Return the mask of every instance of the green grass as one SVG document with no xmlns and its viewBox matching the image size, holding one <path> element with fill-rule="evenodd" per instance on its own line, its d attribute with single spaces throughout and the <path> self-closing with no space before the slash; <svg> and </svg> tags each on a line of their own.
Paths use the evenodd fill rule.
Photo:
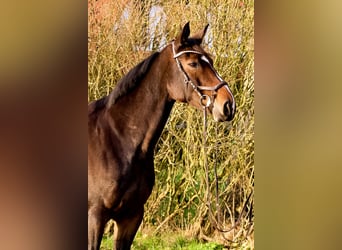
<svg viewBox="0 0 342 250">
<path fill-rule="evenodd" d="M 222 245 L 212 242 L 201 242 L 195 239 L 185 237 L 178 233 L 165 233 L 161 235 L 155 236 L 149 236 L 138 233 L 134 241 L 132 246 L 132 250 L 179 250 L 183 249 L 192 250 L 220 250 L 224 249 Z M 101 250 L 112 250 L 113 246 L 113 240 L 112 236 L 108 236 L 106 235 L 103 239 L 101 247 Z"/>
</svg>

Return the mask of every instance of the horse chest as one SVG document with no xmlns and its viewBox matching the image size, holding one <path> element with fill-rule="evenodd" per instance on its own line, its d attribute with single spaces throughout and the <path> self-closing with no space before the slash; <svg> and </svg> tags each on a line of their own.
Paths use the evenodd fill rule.
<svg viewBox="0 0 342 250">
<path fill-rule="evenodd" d="M 147 161 L 142 161 L 141 158 L 136 164 L 135 162 L 134 166 L 130 180 L 130 183 L 128 184 L 131 188 L 133 192 L 137 193 L 141 198 L 141 200 L 145 203 L 151 192 L 154 184 L 155 178 L 153 162 Z"/>
<path fill-rule="evenodd" d="M 113 190 L 112 196 L 113 200 L 110 202 L 113 204 L 112 209 L 116 214 L 120 214 L 123 212 L 127 212 L 133 208 L 143 206 L 147 200 L 151 193 L 153 188 L 155 177 L 153 166 L 153 163 L 148 164 L 140 159 L 139 161 L 135 162 L 126 168 L 124 167 L 121 175 L 116 181 L 117 185 L 117 189 Z"/>
</svg>

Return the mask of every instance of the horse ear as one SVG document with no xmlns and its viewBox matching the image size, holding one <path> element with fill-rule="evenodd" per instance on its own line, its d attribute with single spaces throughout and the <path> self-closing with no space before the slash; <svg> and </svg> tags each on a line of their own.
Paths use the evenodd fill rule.
<svg viewBox="0 0 342 250">
<path fill-rule="evenodd" d="M 195 39 L 199 41 L 199 43 L 202 43 L 202 41 L 206 33 L 209 26 L 209 24 L 207 24 L 204 29 L 196 33 L 193 37 Z"/>
<path fill-rule="evenodd" d="M 180 43 L 178 44 L 185 44 L 187 41 L 190 34 L 190 25 L 188 21 L 184 26 L 181 32 L 177 38 L 176 40 Z"/>
</svg>

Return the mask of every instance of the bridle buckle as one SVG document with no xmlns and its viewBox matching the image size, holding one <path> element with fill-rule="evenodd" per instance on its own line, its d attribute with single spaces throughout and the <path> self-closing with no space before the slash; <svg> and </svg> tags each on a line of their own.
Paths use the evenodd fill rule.
<svg viewBox="0 0 342 250">
<path fill-rule="evenodd" d="M 200 103 L 203 108 L 208 108 L 211 104 L 212 102 L 210 96 L 206 95 L 202 95 L 200 98 Z"/>
</svg>

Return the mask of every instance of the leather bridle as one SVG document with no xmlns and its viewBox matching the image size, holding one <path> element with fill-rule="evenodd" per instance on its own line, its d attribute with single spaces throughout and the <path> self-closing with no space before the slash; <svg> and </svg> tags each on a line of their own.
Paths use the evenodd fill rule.
<svg viewBox="0 0 342 250">
<path fill-rule="evenodd" d="M 174 40 L 172 43 L 173 58 L 176 60 L 177 65 L 179 69 L 182 73 L 184 77 L 184 82 L 186 85 L 190 84 L 195 92 L 197 93 L 200 98 L 200 103 L 203 108 L 207 108 L 212 104 L 214 100 L 218 90 L 223 87 L 226 87 L 226 89 L 231 95 L 233 99 L 233 104 L 235 107 L 235 103 L 234 98 L 230 90 L 229 89 L 228 83 L 223 80 L 219 75 L 211 64 L 210 62 L 204 54 L 198 51 L 194 50 L 187 50 L 176 53 L 175 49 Z M 179 57 L 186 53 L 190 53 L 197 54 L 201 55 L 201 59 L 207 63 L 220 81 L 217 85 L 213 86 L 200 86 L 195 84 L 190 78 L 184 69 L 178 58 Z M 202 93 L 201 91 L 211 91 L 212 93 L 211 97 Z"/>
</svg>

